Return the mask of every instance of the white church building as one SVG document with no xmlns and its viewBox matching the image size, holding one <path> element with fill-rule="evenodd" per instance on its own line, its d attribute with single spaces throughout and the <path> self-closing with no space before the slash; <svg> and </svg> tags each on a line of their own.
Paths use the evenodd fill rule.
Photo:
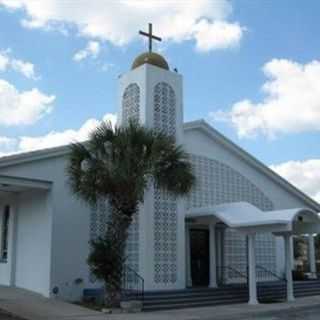
<svg viewBox="0 0 320 320">
<path fill-rule="evenodd" d="M 228 284 L 239 280 L 236 274 L 222 270 L 236 270 L 240 273 L 248 271 L 251 304 L 257 303 L 257 265 L 271 272 L 286 275 L 288 300 L 294 299 L 292 285 L 293 251 L 292 236 L 309 234 L 310 270 L 316 273 L 313 234 L 318 233 L 320 205 L 221 134 L 203 120 L 183 122 L 183 77 L 176 70 L 172 71 L 163 57 L 150 51 L 137 57 L 130 70 L 119 78 L 119 102 L 118 124 L 125 124 L 129 118 L 138 119 L 141 124 L 173 135 L 189 154 L 197 183 L 186 198 L 176 198 L 152 187 L 146 191 L 145 200 L 131 227 L 127 247 L 127 265 L 144 279 L 144 291 L 149 291 L 182 289 L 190 287 L 215 287 L 219 285 L 222 275 Z M 75 198 L 68 186 L 65 170 L 70 150 L 68 146 L 54 148 L 20 154 L 0 158 L 0 284 L 28 289 L 48 297 L 57 296 L 67 300 L 75 300 L 81 297 L 84 289 L 102 287 L 91 274 L 86 262 L 89 251 L 88 241 L 103 233 L 108 207 L 102 202 L 95 208 L 90 208 Z"/>
</svg>

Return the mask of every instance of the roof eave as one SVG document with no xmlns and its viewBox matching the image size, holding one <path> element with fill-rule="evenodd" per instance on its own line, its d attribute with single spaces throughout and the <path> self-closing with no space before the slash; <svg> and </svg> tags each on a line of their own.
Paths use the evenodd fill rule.
<svg viewBox="0 0 320 320">
<path fill-rule="evenodd" d="M 62 146 L 34 151 L 32 151 L 23 153 L 19 153 L 8 156 L 2 157 L 0 159 L 0 168 L 2 168 L 16 165 L 28 162 L 33 161 L 41 160 L 49 158 L 57 157 L 69 154 L 70 150 L 70 145 L 66 145 Z"/>
<path fill-rule="evenodd" d="M 199 129 L 211 137 L 217 140 L 222 144 L 231 150 L 248 163 L 256 168 L 261 171 L 275 182 L 311 206 L 310 207 L 320 213 L 320 204 L 318 203 L 303 192 L 290 183 L 253 156 L 226 137 L 211 126 L 204 120 L 200 119 L 195 121 L 188 122 L 183 125 L 185 130 Z"/>
</svg>

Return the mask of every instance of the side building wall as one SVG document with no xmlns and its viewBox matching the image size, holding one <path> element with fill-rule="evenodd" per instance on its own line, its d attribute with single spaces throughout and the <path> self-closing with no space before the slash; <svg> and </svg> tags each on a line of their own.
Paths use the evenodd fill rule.
<svg viewBox="0 0 320 320">
<path fill-rule="evenodd" d="M 15 268 L 13 278 L 15 286 L 37 292 L 47 296 L 50 291 L 50 286 L 51 254 L 50 250 L 51 230 L 51 212 L 47 206 L 48 202 L 49 192 L 31 191 L 20 193 L 16 198 L 16 202 L 18 205 L 16 211 L 16 226 L 15 249 Z"/>
<path fill-rule="evenodd" d="M 68 187 L 65 172 L 67 161 L 66 155 L 53 158 L 30 162 L 0 169 L 0 174 L 52 181 L 52 189 L 45 204 L 43 198 L 37 195 L 23 194 L 16 200 L 19 205 L 18 211 L 17 256 L 16 285 L 33 290 L 47 296 L 53 296 L 53 288 L 58 288 L 58 296 L 68 300 L 77 300 L 82 294 L 83 288 L 93 286 L 89 279 L 89 271 L 86 261 L 89 251 L 88 240 L 89 242 L 90 209 L 73 195 Z M 33 280 L 30 276 L 29 271 L 36 277 L 39 270 L 41 274 L 47 273 L 47 278 L 40 277 L 37 284 L 32 284 Z M 19 266 L 19 259 L 22 263 L 26 257 L 28 259 L 23 271 Z"/>
</svg>

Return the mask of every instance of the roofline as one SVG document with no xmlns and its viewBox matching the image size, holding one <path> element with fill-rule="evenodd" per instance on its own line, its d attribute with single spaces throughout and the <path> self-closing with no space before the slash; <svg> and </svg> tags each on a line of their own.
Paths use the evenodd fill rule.
<svg viewBox="0 0 320 320">
<path fill-rule="evenodd" d="M 11 185 L 29 188 L 34 188 L 38 189 L 49 190 L 50 189 L 52 185 L 52 181 L 36 179 L 32 179 L 23 177 L 17 177 L 4 175 L 0 175 L 0 184 L 3 185 Z"/>
<path fill-rule="evenodd" d="M 296 187 L 283 178 L 260 161 L 219 132 L 211 126 L 204 120 L 202 119 L 184 123 L 183 128 L 186 130 L 200 129 L 210 137 L 215 139 L 228 148 L 248 163 L 262 172 L 267 176 L 293 194 L 310 205 L 314 209 L 319 212 L 320 210 L 320 204 L 318 203 Z M 70 144 L 63 146 L 16 154 L 0 158 L 0 168 L 7 167 L 27 162 L 41 160 L 66 155 L 70 153 Z"/>
<path fill-rule="evenodd" d="M 70 144 L 69 144 L 67 145 L 66 145 L 50 148 L 27 152 L 14 154 L 13 155 L 5 156 L 0 158 L 0 168 L 7 167 L 27 162 L 41 160 L 49 158 L 56 157 L 69 154 L 70 150 Z"/>
<path fill-rule="evenodd" d="M 233 142 L 215 129 L 204 120 L 200 119 L 195 121 L 188 122 L 184 124 L 184 129 L 187 130 L 200 129 L 206 134 L 210 137 L 215 139 L 232 151 L 252 166 L 258 169 L 275 182 L 305 202 L 311 207 L 318 212 L 320 212 L 320 204 L 311 198 L 292 184 L 272 170 L 267 166 L 240 147 Z"/>
</svg>

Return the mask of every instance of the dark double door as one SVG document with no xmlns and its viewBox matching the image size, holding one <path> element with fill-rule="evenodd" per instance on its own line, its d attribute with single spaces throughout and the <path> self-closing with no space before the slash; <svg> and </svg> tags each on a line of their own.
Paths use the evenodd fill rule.
<svg viewBox="0 0 320 320">
<path fill-rule="evenodd" d="M 203 229 L 190 229 L 190 236 L 191 270 L 192 286 L 209 286 L 209 230 Z"/>
</svg>

